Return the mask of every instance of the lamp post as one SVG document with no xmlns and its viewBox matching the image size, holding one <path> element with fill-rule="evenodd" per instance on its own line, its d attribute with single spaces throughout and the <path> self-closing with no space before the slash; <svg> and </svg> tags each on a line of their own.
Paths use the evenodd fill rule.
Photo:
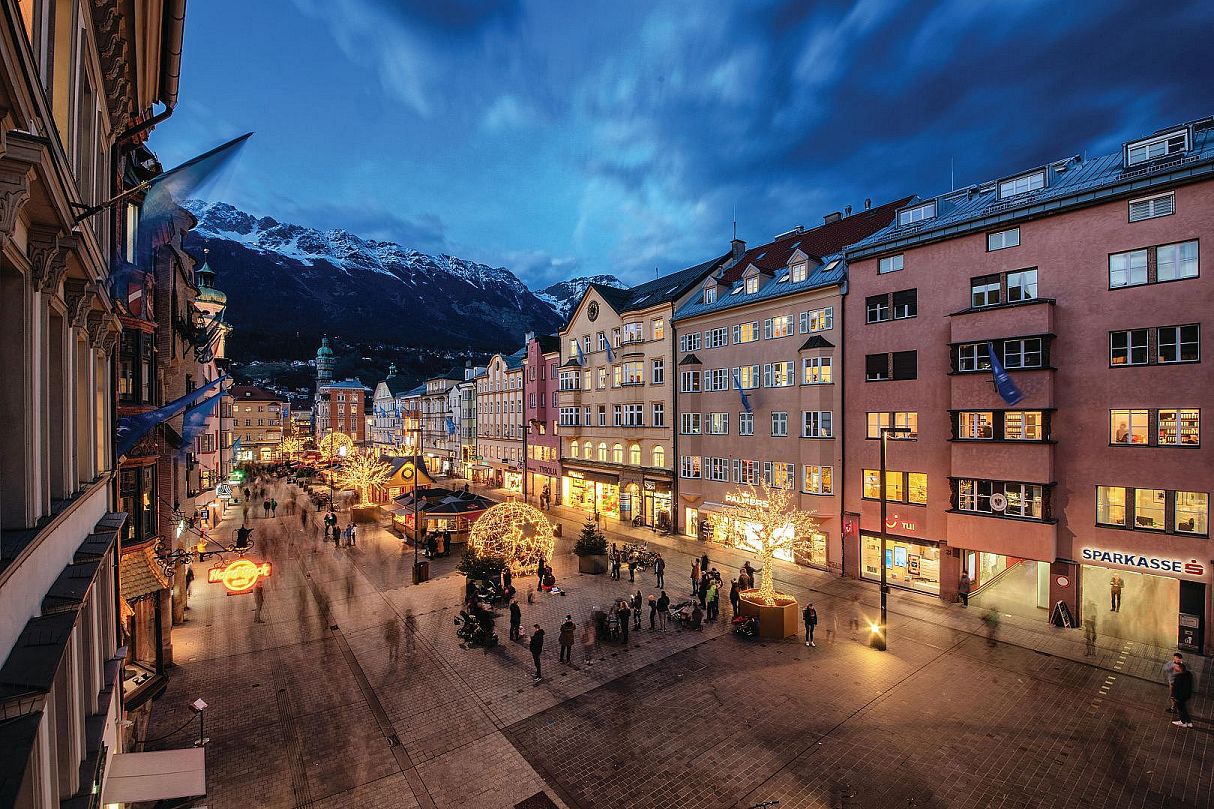
<svg viewBox="0 0 1214 809">
<path fill-rule="evenodd" d="M 910 433 L 909 427 L 880 427 L 880 459 L 879 463 L 880 489 L 880 614 L 879 623 L 871 638 L 870 645 L 880 651 L 886 651 L 888 630 L 887 619 L 887 598 L 888 594 L 886 553 L 887 549 L 887 457 L 888 441 L 891 434 L 905 435 Z"/>
</svg>

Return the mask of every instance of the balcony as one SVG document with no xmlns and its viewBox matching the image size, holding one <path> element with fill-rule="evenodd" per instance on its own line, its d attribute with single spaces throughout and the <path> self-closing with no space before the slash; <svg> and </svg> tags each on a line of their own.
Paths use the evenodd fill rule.
<svg viewBox="0 0 1214 809">
<path fill-rule="evenodd" d="M 1053 463 L 1054 443 L 1032 442 L 975 440 L 971 441 L 954 441 L 951 445 L 951 476 L 959 478 L 1048 482 L 1053 480 Z"/>
<path fill-rule="evenodd" d="M 949 512 L 946 516 L 948 542 L 951 547 L 1045 561 L 1052 561 L 1057 557 L 1056 546 L 1056 524 L 1027 520 L 995 517 L 963 512 Z"/>
<path fill-rule="evenodd" d="M 950 314 L 950 343 L 978 342 L 992 339 L 1054 333 L 1054 301 L 1050 299 L 1035 299 L 1022 303 L 997 305 L 989 307 L 966 309 Z"/>
</svg>

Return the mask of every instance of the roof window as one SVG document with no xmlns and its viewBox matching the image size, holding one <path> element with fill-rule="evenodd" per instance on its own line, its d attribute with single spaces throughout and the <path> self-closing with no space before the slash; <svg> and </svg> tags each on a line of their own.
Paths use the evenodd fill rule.
<svg viewBox="0 0 1214 809">
<path fill-rule="evenodd" d="M 1003 199 L 1039 190 L 1046 186 L 1046 177 L 1044 169 L 999 182 L 999 198 Z"/>
<path fill-rule="evenodd" d="M 1181 129 L 1164 134 L 1126 144 L 1125 151 L 1125 163 L 1126 167 L 1137 165 L 1155 159 L 1189 150 L 1189 134 L 1187 129 Z"/>
<path fill-rule="evenodd" d="M 898 212 L 898 223 L 900 226 L 912 224 L 930 219 L 936 217 L 936 204 L 933 199 L 932 201 L 904 209 Z"/>
</svg>

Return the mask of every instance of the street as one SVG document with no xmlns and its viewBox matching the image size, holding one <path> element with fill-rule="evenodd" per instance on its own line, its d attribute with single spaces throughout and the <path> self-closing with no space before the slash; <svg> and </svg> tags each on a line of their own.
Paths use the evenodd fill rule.
<svg viewBox="0 0 1214 809">
<path fill-rule="evenodd" d="M 636 585 L 577 573 L 577 559 L 569 552 L 581 521 L 566 518 L 553 567 L 565 597 L 542 593 L 529 605 L 525 595 L 535 580 L 517 580 L 525 632 L 536 622 L 546 630 L 543 681 L 533 684 L 527 645 L 509 643 L 504 609 L 496 627 L 504 643 L 492 652 L 460 648 L 453 626 L 464 588 L 455 557 L 434 561 L 430 583 L 410 585 L 413 552 L 387 531 L 362 524 L 354 549 L 321 542 L 314 511 L 306 529 L 280 506 L 278 518 L 253 518 L 254 558 L 272 560 L 275 572 L 265 583 L 264 623 L 256 623 L 253 595 L 226 596 L 197 562 L 188 620 L 172 633 L 176 667 L 154 712 L 148 749 L 184 746 L 198 735 L 187 704 L 205 699 L 209 807 L 448 807 L 577 806 L 581 807 L 748 806 L 777 799 L 785 807 L 988 806 L 1209 806 L 1213 795 L 1208 698 L 1194 699 L 1195 730 L 1170 726 L 1164 684 L 1005 641 L 1022 637 L 1011 625 L 999 639 L 987 640 L 975 615 L 968 630 L 913 613 L 922 597 L 894 594 L 888 653 L 873 652 L 851 622 L 868 608 L 852 594 L 861 585 L 783 564 L 776 581 L 819 609 L 818 643 L 745 641 L 727 632 L 728 604 L 719 623 L 697 631 L 634 631 L 627 647 L 601 642 L 589 667 L 577 643 L 570 666 L 558 664 L 557 629 L 567 613 L 580 625 L 593 607 L 637 591 L 654 592 L 652 572 L 638 574 Z M 743 555 L 687 540 L 664 538 L 667 590 L 676 603 L 686 595 L 692 556 L 707 550 L 728 583 Z M 385 628 L 413 613 L 416 635 Z M 225 539 L 237 525 L 240 509 L 231 509 L 218 534 Z M 270 492 L 284 505 L 292 496 L 281 483 Z"/>
</svg>

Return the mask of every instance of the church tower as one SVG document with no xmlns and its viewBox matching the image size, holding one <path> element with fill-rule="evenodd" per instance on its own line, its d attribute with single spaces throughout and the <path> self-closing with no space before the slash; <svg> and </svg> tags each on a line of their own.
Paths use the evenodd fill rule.
<svg viewBox="0 0 1214 809">
<path fill-rule="evenodd" d="M 335 361 L 333 352 L 329 343 L 327 336 L 322 338 L 322 345 L 317 351 L 315 363 L 317 375 L 317 389 L 318 389 L 332 382 Z"/>
</svg>

